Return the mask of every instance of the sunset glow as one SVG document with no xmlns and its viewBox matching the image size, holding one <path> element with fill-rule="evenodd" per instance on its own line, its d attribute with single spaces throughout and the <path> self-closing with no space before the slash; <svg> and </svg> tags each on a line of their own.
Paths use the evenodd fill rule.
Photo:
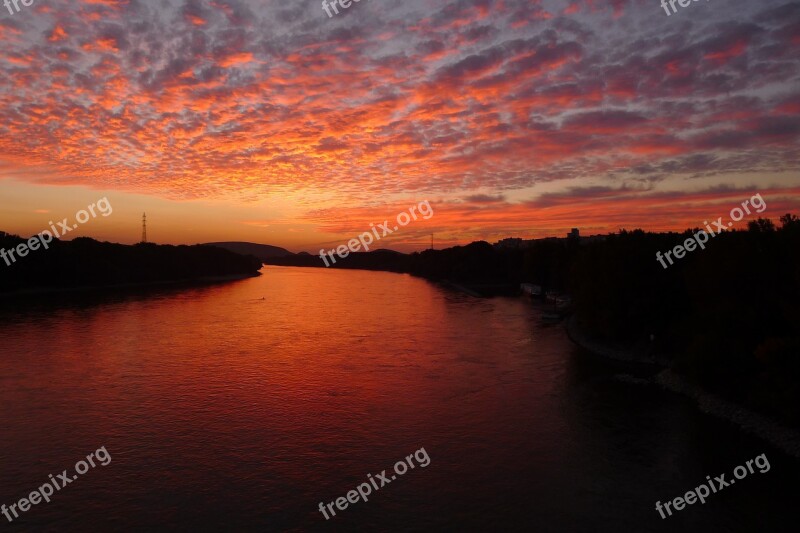
<svg viewBox="0 0 800 533">
<path fill-rule="evenodd" d="M 577 226 L 584 235 L 636 228 L 666 230 L 700 226 L 759 190 L 768 202 L 771 218 L 800 207 L 800 84 L 800 8 L 796 2 L 701 2 L 668 17 L 656 2 L 614 1 L 481 0 L 461 2 L 360 2 L 330 19 L 316 2 L 250 2 L 239 0 L 76 0 L 69 2 L 39 2 L 0 19 L 0 230 L 28 236 L 106 195 L 114 206 L 114 216 L 88 224 L 74 234 L 125 243 L 138 241 L 141 212 L 147 211 L 153 241 L 164 243 L 245 240 L 310 251 L 362 231 L 426 199 L 436 215 L 407 227 L 381 244 L 403 251 L 426 248 L 433 233 L 439 246 L 515 236 L 531 238 L 563 234 Z"/>
</svg>

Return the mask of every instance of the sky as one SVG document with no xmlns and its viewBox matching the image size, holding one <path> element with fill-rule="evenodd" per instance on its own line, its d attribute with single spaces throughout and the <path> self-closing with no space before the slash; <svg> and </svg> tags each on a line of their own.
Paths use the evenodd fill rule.
<svg viewBox="0 0 800 533">
<path fill-rule="evenodd" d="M 318 253 L 319 247 L 333 247 L 427 200 L 435 215 L 413 221 L 380 243 L 403 252 L 427 248 L 433 233 L 436 248 L 479 240 L 562 236 L 575 226 L 585 235 L 637 228 L 656 231 L 699 227 L 759 192 L 769 207 L 762 215 L 776 220 L 786 212 L 800 213 L 800 1 L 703 0 L 666 12 L 657 0 L 363 0 L 328 16 L 318 0 L 34 0 L 32 6 L 0 7 L 0 230 L 30 236 L 106 197 L 114 213 L 90 219 L 69 234 L 125 243 L 140 241 L 142 212 L 148 212 L 148 240 L 170 244 L 241 240 Z"/>
</svg>

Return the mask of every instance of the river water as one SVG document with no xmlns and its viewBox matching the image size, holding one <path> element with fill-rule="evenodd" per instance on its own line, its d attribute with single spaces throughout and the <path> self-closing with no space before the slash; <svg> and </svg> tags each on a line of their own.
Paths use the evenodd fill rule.
<svg viewBox="0 0 800 533">
<path fill-rule="evenodd" d="M 100 447 L 107 449 L 111 463 L 93 468 L 10 523 L 0 514 L 0 530 L 35 531 L 526 531 L 790 531 L 799 494 L 797 464 L 767 445 L 699 412 L 687 399 L 617 378 L 631 371 L 594 359 L 572 345 L 561 327 L 541 324 L 541 311 L 522 298 L 476 299 L 406 275 L 378 272 L 266 267 L 261 277 L 217 285 L 27 300 L 0 308 L 0 504 L 11 505 Z M 727 472 L 764 452 L 770 461 L 770 472 L 753 474 L 664 520 L 655 509 L 655 502 L 672 500 L 712 477 Z M 431 464 L 413 469 L 327 520 L 317 506 L 333 501 L 423 447 Z"/>
</svg>

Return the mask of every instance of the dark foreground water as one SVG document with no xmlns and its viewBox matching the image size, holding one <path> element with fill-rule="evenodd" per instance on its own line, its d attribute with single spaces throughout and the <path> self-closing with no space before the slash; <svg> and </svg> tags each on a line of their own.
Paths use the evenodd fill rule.
<svg viewBox="0 0 800 533">
<path fill-rule="evenodd" d="M 111 456 L 110 464 L 93 468 L 10 523 L 0 514 L 0 531 L 278 531 L 282 530 L 417 531 L 795 531 L 798 464 L 765 444 L 704 415 L 680 397 L 614 378 L 625 371 L 594 360 L 573 347 L 560 327 L 541 326 L 538 310 L 520 298 L 481 300 L 445 291 L 420 279 L 388 273 L 266 267 L 261 278 L 201 288 L 155 290 L 143 295 L 80 296 L 81 303 L 25 302 L 0 309 L 0 504 L 11 505 L 66 469 L 73 475 L 76 462 L 103 446 Z M 662 521 L 654 502 L 672 500 L 711 477 L 724 473 L 765 452 L 772 468 L 766 474 L 755 473 Z M 362 483 L 423 447 L 431 464 L 415 468 L 327 521 L 317 507 L 342 497 Z"/>
</svg>

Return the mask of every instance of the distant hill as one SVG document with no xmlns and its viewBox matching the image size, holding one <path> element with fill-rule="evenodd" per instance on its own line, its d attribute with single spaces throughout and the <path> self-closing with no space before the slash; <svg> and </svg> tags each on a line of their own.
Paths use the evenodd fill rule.
<svg viewBox="0 0 800 533">
<path fill-rule="evenodd" d="M 318 255 L 310 254 L 306 252 L 293 253 L 283 248 L 267 245 L 245 242 L 217 242 L 215 243 L 206 243 L 207 246 L 215 246 L 238 254 L 255 256 L 266 264 L 284 266 L 325 267 L 325 265 Z M 372 270 L 405 271 L 407 267 L 405 263 L 406 254 L 387 249 L 378 249 L 368 252 L 349 253 L 349 257 L 342 259 L 337 256 L 337 263 L 331 266 L 335 268 L 342 268 Z"/>
<path fill-rule="evenodd" d="M 214 246 L 244 255 L 252 255 L 264 261 L 268 259 L 279 258 L 293 256 L 294 254 L 285 249 L 275 246 L 244 242 L 217 242 L 213 243 L 205 243 L 209 246 Z"/>
<path fill-rule="evenodd" d="M 332 268 L 359 269 L 364 270 L 378 270 L 400 272 L 407 272 L 409 255 L 388 249 L 379 249 L 368 252 L 360 252 L 350 253 L 345 259 L 335 256 L 336 262 L 328 265 Z M 286 266 L 317 267 L 325 268 L 325 264 L 319 256 L 303 252 L 282 257 L 267 258 L 264 262 L 269 265 Z"/>
<path fill-rule="evenodd" d="M 101 242 L 85 237 L 79 237 L 70 241 L 52 240 L 46 248 L 29 249 L 24 257 L 18 257 L 13 261 L 0 261 L 0 295 L 24 291 L 49 291 L 90 287 L 94 288 L 172 282 L 191 282 L 241 278 L 260 275 L 261 260 L 255 257 L 242 255 L 216 247 L 199 245 L 187 246 L 157 245 L 152 243 L 129 245 Z M 17 236 L 0 233 L 0 251 L 14 249 L 27 242 Z"/>
</svg>

